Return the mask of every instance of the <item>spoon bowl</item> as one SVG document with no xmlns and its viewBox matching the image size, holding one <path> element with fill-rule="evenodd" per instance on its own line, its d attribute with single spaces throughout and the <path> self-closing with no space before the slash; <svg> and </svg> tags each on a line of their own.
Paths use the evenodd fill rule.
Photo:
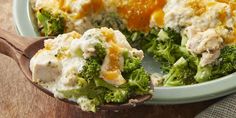
<svg viewBox="0 0 236 118">
<path fill-rule="evenodd" d="M 53 97 L 54 97 L 53 93 L 44 88 L 38 84 L 32 81 L 32 74 L 29 67 L 30 63 L 30 60 L 36 52 L 44 47 L 44 40 L 52 37 L 31 38 L 27 37 L 23 37 L 12 34 L 1 29 L 0 30 L 0 53 L 4 54 L 10 57 L 16 61 L 21 70 L 29 81 L 35 86 L 45 93 Z M 148 94 L 140 96 L 135 96 L 132 98 L 130 98 L 129 102 L 120 104 L 105 104 L 100 106 L 100 109 L 105 110 L 119 110 L 131 108 L 141 104 L 150 99 L 151 99 L 152 95 L 151 94 Z M 74 102 L 70 101 L 66 99 L 59 99 L 70 104 L 77 104 Z"/>
</svg>

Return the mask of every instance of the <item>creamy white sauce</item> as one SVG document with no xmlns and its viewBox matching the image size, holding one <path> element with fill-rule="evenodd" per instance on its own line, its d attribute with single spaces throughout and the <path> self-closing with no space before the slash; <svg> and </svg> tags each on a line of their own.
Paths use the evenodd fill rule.
<svg viewBox="0 0 236 118">
<path fill-rule="evenodd" d="M 58 91 L 61 90 L 68 90 L 77 88 L 79 86 L 75 86 L 77 82 L 76 80 L 77 78 L 76 74 L 77 74 L 82 71 L 83 67 L 85 63 L 85 59 L 82 57 L 78 55 L 72 55 L 73 51 L 69 50 L 71 46 L 73 41 L 79 41 L 80 36 L 79 34 L 75 32 L 71 32 L 66 34 L 60 35 L 57 37 L 58 38 L 45 40 L 45 48 L 40 50 L 30 61 L 30 68 L 32 72 L 33 81 L 37 82 L 53 93 L 55 97 L 63 98 L 63 95 Z"/>
</svg>

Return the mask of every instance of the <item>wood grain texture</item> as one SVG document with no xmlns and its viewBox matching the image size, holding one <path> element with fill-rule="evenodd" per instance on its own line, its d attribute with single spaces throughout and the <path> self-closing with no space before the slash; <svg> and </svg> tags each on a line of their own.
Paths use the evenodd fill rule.
<svg viewBox="0 0 236 118">
<path fill-rule="evenodd" d="M 130 118 L 155 118 L 159 117 L 164 118 L 191 118 L 217 100 L 210 101 L 190 104 L 180 105 L 163 106 L 157 105 L 143 105 L 136 108 L 121 111 L 117 112 L 105 111 L 100 111 L 97 113 L 92 113 L 84 112 L 80 110 L 75 106 L 69 105 L 54 98 L 48 96 L 29 83 L 27 79 L 23 75 L 15 62 L 11 59 L 7 57 L 0 54 L 0 118 L 78 118 L 103 118 L 101 117 L 109 118 L 121 118 L 125 117 Z M 0 28 L 2 28 L 15 33 L 12 17 L 12 0 L 0 0 Z"/>
</svg>

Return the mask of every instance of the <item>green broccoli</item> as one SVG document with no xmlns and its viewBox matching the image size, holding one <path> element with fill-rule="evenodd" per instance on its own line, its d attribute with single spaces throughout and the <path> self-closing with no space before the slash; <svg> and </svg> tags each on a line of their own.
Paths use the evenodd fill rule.
<svg viewBox="0 0 236 118">
<path fill-rule="evenodd" d="M 162 29 L 160 30 L 156 29 L 152 29 L 152 33 L 149 33 L 147 37 L 149 37 L 150 38 L 146 38 L 142 46 L 141 46 L 143 50 L 147 52 L 148 54 L 153 55 L 154 59 L 158 61 L 161 65 L 161 67 L 160 67 L 164 73 L 168 73 L 171 67 L 181 56 L 180 51 L 178 52 L 180 45 L 176 42 L 181 42 L 181 39 L 179 39 L 180 35 L 179 33 L 173 31 L 168 28 L 166 29 Z M 173 39 L 176 37 L 177 37 L 177 39 Z M 171 33 L 173 34 L 170 34 Z"/>
<path fill-rule="evenodd" d="M 212 75 L 213 73 L 213 78 L 216 78 L 220 77 L 230 74 L 236 71 L 236 45 L 230 45 L 232 46 L 227 46 L 222 49 L 221 52 L 220 57 L 219 57 L 217 62 L 216 63 L 213 67 Z"/>
<path fill-rule="evenodd" d="M 129 91 L 126 89 L 118 88 L 114 90 L 111 90 L 106 93 L 104 98 L 107 103 L 122 103 L 127 101 L 129 96 L 127 95 L 129 95 Z"/>
<path fill-rule="evenodd" d="M 199 66 L 197 70 L 197 72 L 195 76 L 194 77 L 196 81 L 200 83 L 203 82 L 208 81 L 212 79 L 212 68 L 213 70 L 212 65 L 207 65 L 203 67 L 201 67 Z"/>
<path fill-rule="evenodd" d="M 204 82 L 224 76 L 232 73 L 236 71 L 236 56 L 236 45 L 232 45 L 224 47 L 221 51 L 221 55 L 220 56 L 215 63 L 202 67 L 199 65 L 200 61 L 199 55 L 195 55 L 189 52 L 185 46 L 187 41 L 188 40 L 186 36 L 172 29 L 168 28 L 160 29 L 156 28 L 152 28 L 149 32 L 145 33 L 144 32 L 132 31 L 125 30 L 124 33 L 127 37 L 128 41 L 133 44 L 133 45 L 142 49 L 153 57 L 157 61 L 161 64 L 160 69 L 164 72 L 165 76 L 165 80 L 164 85 L 167 86 L 176 86 L 185 85 Z"/>
<path fill-rule="evenodd" d="M 199 57 L 196 55 L 191 54 L 186 48 L 185 45 L 187 40 L 185 36 L 182 40 L 182 38 L 181 34 L 173 29 L 167 28 L 161 29 L 153 28 L 147 33 L 138 32 L 126 33 L 127 34 L 129 38 L 127 39 L 131 40 L 131 43 L 138 43 L 140 44 L 136 44 L 146 52 L 151 55 L 152 55 L 155 60 L 161 64 L 160 68 L 164 73 L 168 75 L 168 79 L 175 76 L 179 76 L 178 79 L 172 79 L 174 80 L 169 79 L 168 83 L 166 83 L 166 85 L 170 85 L 170 83 L 176 82 L 172 86 L 191 84 L 196 83 L 196 82 L 193 78 L 194 74 L 195 75 L 198 68 L 199 61 Z M 181 66 L 176 68 L 177 69 L 173 69 L 173 67 L 178 59 L 180 59 L 182 56 L 186 62 L 187 65 L 182 65 L 187 68 L 185 73 L 181 73 L 180 75 L 176 74 L 170 74 L 172 73 L 176 71 L 176 72 L 181 70 L 177 68 L 182 68 Z M 139 40 L 141 41 L 136 41 Z"/>
<path fill-rule="evenodd" d="M 77 101 L 78 103 L 79 105 L 80 103 L 80 108 L 84 111 L 89 111 L 96 112 L 96 107 L 100 104 L 101 104 L 99 100 L 96 98 L 90 99 L 86 97 L 80 97 L 80 99 L 79 97 Z"/>
<path fill-rule="evenodd" d="M 196 73 L 196 72 L 189 67 L 187 60 L 185 60 L 182 56 L 173 66 L 170 70 L 168 74 L 164 76 L 165 80 L 164 81 L 164 86 L 176 86 L 187 85 L 196 83 L 193 77 Z"/>
<path fill-rule="evenodd" d="M 76 89 L 67 90 L 63 90 L 59 91 L 64 94 L 63 95 L 67 98 L 78 98 L 82 96 L 88 96 L 90 98 L 94 98 L 99 96 L 103 94 L 103 89 L 100 89 L 96 88 L 96 86 L 92 84 L 88 84 L 87 86 Z"/>
<path fill-rule="evenodd" d="M 132 88 L 132 89 L 136 95 L 140 95 L 149 93 L 151 89 L 150 86 L 150 78 L 149 74 L 145 71 L 143 67 L 139 68 L 135 70 L 129 75 L 128 82 L 129 86 L 133 87 Z"/>
<path fill-rule="evenodd" d="M 136 69 L 141 67 L 141 60 L 139 58 L 133 57 L 125 57 L 124 62 L 123 72 L 125 73 L 129 73 Z"/>
<path fill-rule="evenodd" d="M 99 78 L 101 67 L 102 64 L 106 54 L 106 50 L 104 46 L 100 43 L 99 42 L 96 46 L 95 44 L 96 54 L 96 55 L 91 57 L 86 60 L 86 64 L 83 67 L 82 73 L 81 71 L 79 75 L 83 78 L 87 80 L 91 80 L 97 78 Z"/>
<path fill-rule="evenodd" d="M 102 63 L 106 55 L 106 50 L 104 46 L 103 47 L 102 43 L 97 43 L 95 46 L 96 53 L 95 51 L 96 55 L 96 58 L 100 61 L 98 62 Z"/>
<path fill-rule="evenodd" d="M 199 62 L 200 58 L 196 55 L 192 54 L 188 51 L 186 47 L 182 46 L 180 46 L 176 48 L 175 53 L 175 54 L 177 58 L 183 57 L 187 60 L 190 67 L 191 68 L 194 70 L 197 70 L 197 68 L 199 64 L 200 60 Z"/>
<path fill-rule="evenodd" d="M 90 57 L 92 58 L 87 59 L 86 63 L 83 67 L 82 73 L 81 71 L 79 75 L 81 75 L 79 76 L 87 80 L 88 81 L 92 80 L 99 77 L 101 68 L 101 66 L 98 59 L 94 57 Z"/>
<path fill-rule="evenodd" d="M 169 39 L 171 39 L 175 44 L 180 45 L 181 45 L 181 41 L 182 39 L 181 34 L 173 29 L 169 28 L 164 28 L 163 31 L 167 33 Z"/>
<path fill-rule="evenodd" d="M 49 11 L 50 10 L 41 9 L 36 13 L 36 17 L 38 21 L 38 25 L 39 23 L 41 33 L 46 36 L 56 36 L 56 35 L 64 33 L 65 24 L 65 20 L 63 16 L 58 13 L 59 14 L 54 14 Z"/>
<path fill-rule="evenodd" d="M 127 101 L 129 96 L 129 92 L 130 92 L 127 85 L 123 85 L 123 86 L 116 87 L 108 83 L 101 79 L 95 79 L 96 86 L 101 87 L 103 87 L 109 90 L 105 93 L 104 99 L 106 102 L 107 103 L 122 103 Z"/>
<path fill-rule="evenodd" d="M 105 94 L 107 90 L 105 88 L 101 87 L 97 87 L 93 81 L 91 81 L 85 86 L 81 87 L 77 89 L 65 90 L 59 90 L 59 92 L 63 94 L 65 98 L 76 98 L 82 109 L 87 111 L 91 111 L 95 112 L 96 110 L 96 106 L 103 104 L 105 102 L 104 99 Z M 84 101 L 81 101 L 82 100 Z"/>
<path fill-rule="evenodd" d="M 236 61 L 235 63 L 236 57 L 236 45 L 233 45 L 229 46 L 225 46 L 222 50 L 221 48 L 221 52 L 220 56 L 215 63 L 202 67 L 198 67 L 198 70 L 196 75 L 195 76 L 196 81 L 200 83 L 201 82 L 209 81 L 210 80 L 225 76 L 230 74 L 236 71 Z"/>
</svg>

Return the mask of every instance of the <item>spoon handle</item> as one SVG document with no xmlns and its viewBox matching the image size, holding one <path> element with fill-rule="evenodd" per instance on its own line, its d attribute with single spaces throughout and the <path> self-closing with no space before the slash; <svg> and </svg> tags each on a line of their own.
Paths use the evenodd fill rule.
<svg viewBox="0 0 236 118">
<path fill-rule="evenodd" d="M 2 38 L 0 36 L 0 53 L 10 57 L 13 59 L 17 62 L 18 62 L 18 55 L 20 55 L 20 52 L 18 52 L 6 41 Z"/>
<path fill-rule="evenodd" d="M 7 43 L 11 45 L 11 47 L 12 47 L 21 52 L 25 52 L 24 51 L 28 46 L 34 42 L 35 41 L 31 38 L 22 37 L 15 34 L 10 33 L 2 29 L 0 29 L 0 38 L 1 38 L 7 42 Z"/>
</svg>

